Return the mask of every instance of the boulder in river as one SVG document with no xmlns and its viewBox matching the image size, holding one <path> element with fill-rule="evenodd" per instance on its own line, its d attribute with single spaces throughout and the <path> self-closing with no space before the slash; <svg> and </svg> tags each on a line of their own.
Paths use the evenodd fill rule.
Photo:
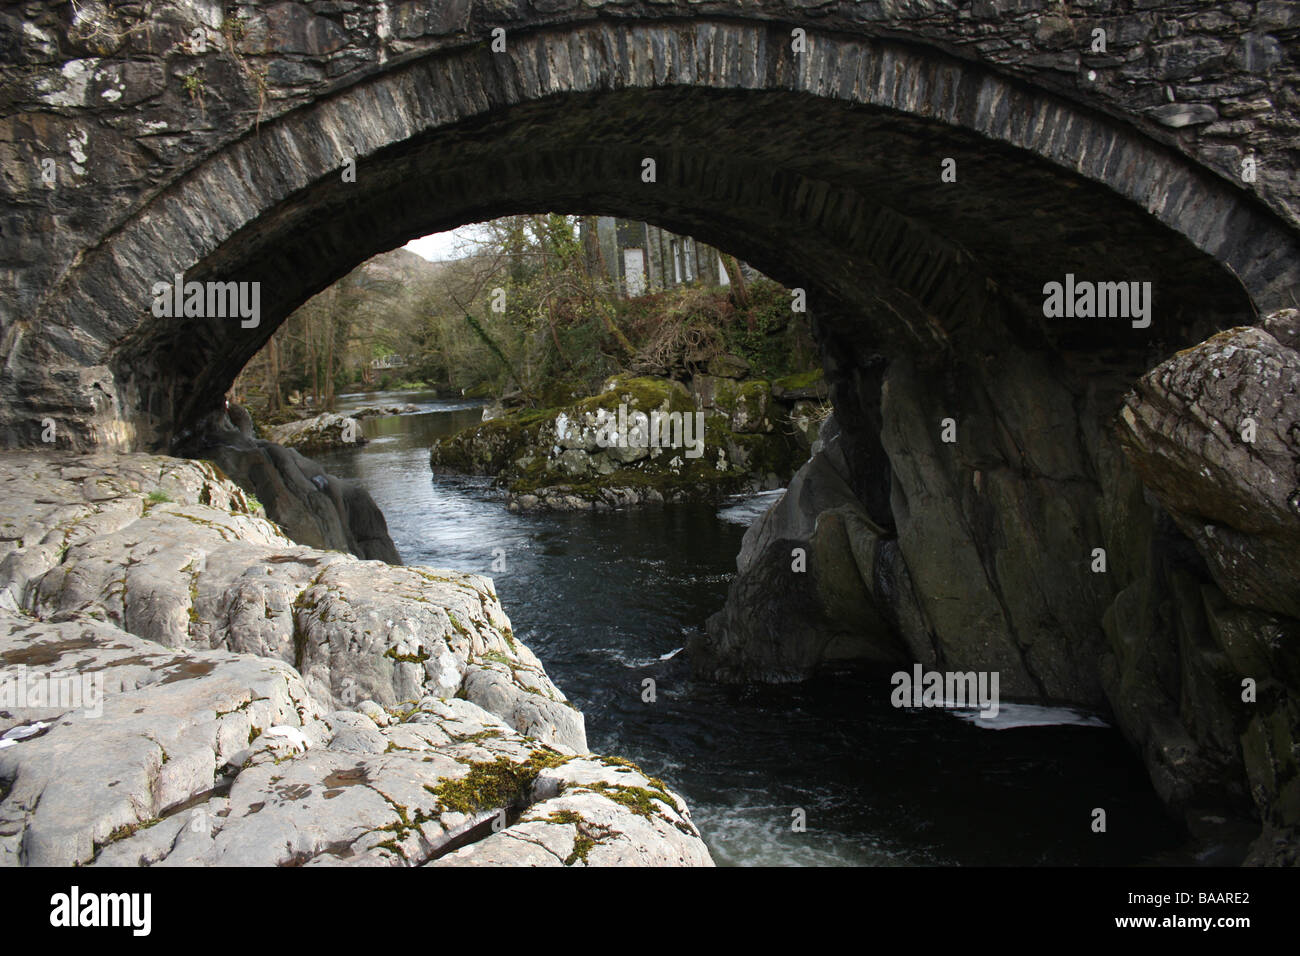
<svg viewBox="0 0 1300 956">
<path fill-rule="evenodd" d="M 799 438 L 813 427 L 811 417 L 798 428 L 790 427 L 789 407 L 774 399 L 770 382 L 696 374 L 689 388 L 675 380 L 622 375 L 609 379 L 599 393 L 564 406 L 499 415 L 436 443 L 430 453 L 434 471 L 493 475 L 505 489 L 511 510 L 598 510 L 694 500 L 718 501 L 732 493 L 780 488 L 807 453 Z"/>
<path fill-rule="evenodd" d="M 313 417 L 270 427 L 267 431 L 269 440 L 279 445 L 303 451 L 319 451 L 361 446 L 366 442 L 357 418 L 326 412 Z M 378 411 L 374 414 L 396 414 Z"/>
<path fill-rule="evenodd" d="M 838 428 L 831 417 L 823 427 L 816 455 L 798 471 L 783 496 L 747 529 L 736 565 L 740 569 L 725 607 L 710 619 L 706 632 L 697 636 L 689 646 L 694 670 L 715 679 L 781 681 L 806 679 L 822 663 L 838 659 L 901 663 L 910 661 L 909 653 L 872 593 L 879 568 L 875 548 L 883 535 L 846 483 Z"/>
<path fill-rule="evenodd" d="M 382 417 L 412 414 L 421 411 L 421 405 L 410 403 L 394 404 L 369 406 L 352 412 L 350 417 L 356 420 L 361 420 L 373 417 Z"/>
<path fill-rule="evenodd" d="M 231 404 L 227 410 L 211 413 L 176 449 L 187 456 L 211 460 L 242 488 L 256 496 L 270 519 L 278 523 L 295 542 L 312 547 L 345 551 L 359 557 L 401 565 L 401 558 L 391 539 L 383 513 L 360 483 L 328 474 L 322 466 L 293 449 L 257 438 L 250 415 L 240 406 Z"/>
</svg>

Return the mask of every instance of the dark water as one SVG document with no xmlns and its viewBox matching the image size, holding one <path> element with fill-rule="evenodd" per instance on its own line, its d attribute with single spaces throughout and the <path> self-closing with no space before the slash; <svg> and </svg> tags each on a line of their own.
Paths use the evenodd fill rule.
<svg viewBox="0 0 1300 956">
<path fill-rule="evenodd" d="M 490 574 L 517 633 L 540 657 L 553 679 L 585 714 L 591 749 L 630 758 L 686 796 L 717 863 L 742 865 L 1125 864 L 1165 861 L 1179 840 L 1151 791 L 1144 771 L 1116 730 L 1067 724 L 990 731 L 941 711 L 899 711 L 888 705 L 889 674 L 844 669 L 797 687 L 722 688 L 690 680 L 685 651 L 674 654 L 723 602 L 744 527 L 704 505 L 606 514 L 511 515 L 485 479 L 432 477 L 426 451 L 434 439 L 480 420 L 480 407 L 409 392 L 344 397 L 340 412 L 368 404 L 412 401 L 429 412 L 366 421 L 368 446 L 320 458 L 331 472 L 363 480 L 387 516 L 391 533 L 405 561 Z M 1107 833 L 1091 832 L 1093 808 L 1106 810 Z M 642 680 L 656 681 L 657 701 L 642 702 Z M 806 812 L 806 832 L 792 831 L 796 807 Z M 504 552 L 505 571 L 491 569 Z"/>
</svg>

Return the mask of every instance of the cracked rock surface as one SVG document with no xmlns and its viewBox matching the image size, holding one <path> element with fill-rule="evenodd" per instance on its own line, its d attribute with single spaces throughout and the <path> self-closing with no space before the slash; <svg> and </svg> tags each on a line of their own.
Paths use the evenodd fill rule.
<svg viewBox="0 0 1300 956">
<path fill-rule="evenodd" d="M 142 455 L 15 454 L 0 457 L 0 801 L 0 863 L 39 865 L 362 865 L 591 864 L 710 865 L 710 859 L 682 799 L 623 761 L 587 754 L 584 723 L 529 650 L 514 639 L 489 578 L 382 563 L 296 546 L 236 487 L 206 463 Z M 84 691 L 76 700 L 49 689 L 59 679 Z"/>
<path fill-rule="evenodd" d="M 1120 437 L 1140 476 L 1205 558 L 1217 584 L 1235 604 L 1300 618 L 1300 391 L 1300 355 L 1294 347 L 1300 324 L 1300 311 L 1286 310 L 1270 316 L 1266 328 L 1246 327 L 1225 331 L 1159 365 L 1139 381 L 1121 413 Z"/>
</svg>

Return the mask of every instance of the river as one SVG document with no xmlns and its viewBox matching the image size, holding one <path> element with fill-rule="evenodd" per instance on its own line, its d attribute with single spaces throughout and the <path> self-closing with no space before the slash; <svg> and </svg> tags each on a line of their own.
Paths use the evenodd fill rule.
<svg viewBox="0 0 1300 956">
<path fill-rule="evenodd" d="M 719 865 L 1125 865 L 1181 861 L 1179 836 L 1150 787 L 1143 767 L 1117 731 L 1088 716 L 1050 710 L 1045 719 L 1065 722 L 992 731 L 944 711 L 895 710 L 888 704 L 889 674 L 838 667 L 801 686 L 721 687 L 691 680 L 684 644 L 722 604 L 747 520 L 773 498 L 735 502 L 721 509 L 698 505 L 598 514 L 511 514 L 487 478 L 432 476 L 427 451 L 433 440 L 479 421 L 480 403 L 439 400 L 431 394 L 387 392 L 341 397 L 339 412 L 375 404 L 417 402 L 421 413 L 365 420 L 366 446 L 315 456 L 330 472 L 362 480 L 387 517 L 391 534 L 405 562 L 491 575 L 517 635 L 538 655 L 553 679 L 585 715 L 592 751 L 627 757 L 683 794 Z M 1041 709 L 1004 707 L 1003 725 L 1044 719 Z M 1095 808 L 1106 810 L 1106 833 L 1092 832 Z M 643 679 L 655 680 L 655 702 L 643 702 Z"/>
</svg>

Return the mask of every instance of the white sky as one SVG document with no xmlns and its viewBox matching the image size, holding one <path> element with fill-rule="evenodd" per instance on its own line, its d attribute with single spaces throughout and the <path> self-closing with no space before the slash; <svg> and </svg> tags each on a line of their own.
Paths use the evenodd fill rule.
<svg viewBox="0 0 1300 956">
<path fill-rule="evenodd" d="M 442 261 L 460 258 L 475 251 L 473 245 L 467 243 L 478 236 L 479 224 L 470 224 L 448 232 L 434 234 L 413 240 L 403 247 L 430 261 Z"/>
</svg>

